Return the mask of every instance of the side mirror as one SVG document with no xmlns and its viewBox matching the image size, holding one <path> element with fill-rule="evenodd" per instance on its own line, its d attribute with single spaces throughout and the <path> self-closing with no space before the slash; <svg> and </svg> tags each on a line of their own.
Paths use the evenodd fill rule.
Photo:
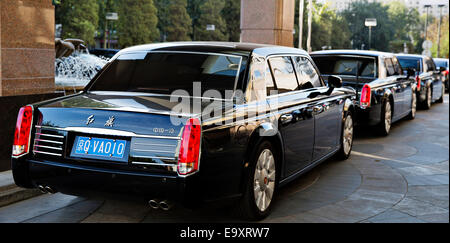
<svg viewBox="0 0 450 243">
<path fill-rule="evenodd" d="M 342 78 L 338 76 L 332 75 L 331 74 L 328 78 L 328 87 L 331 88 L 341 88 L 343 84 Z"/>
</svg>

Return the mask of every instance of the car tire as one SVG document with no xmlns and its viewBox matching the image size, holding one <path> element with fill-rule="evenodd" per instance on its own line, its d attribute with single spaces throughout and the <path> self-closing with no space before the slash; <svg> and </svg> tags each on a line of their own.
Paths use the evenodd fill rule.
<svg viewBox="0 0 450 243">
<path fill-rule="evenodd" d="M 340 140 L 340 150 L 336 153 L 336 158 L 340 160 L 344 160 L 348 159 L 351 153 L 353 144 L 354 136 L 354 125 L 353 114 L 349 111 L 345 117 L 342 124 L 342 128 Z"/>
<path fill-rule="evenodd" d="M 425 110 L 429 110 L 431 108 L 432 100 L 432 87 L 430 86 L 428 86 L 426 90 L 426 97 L 422 105 Z"/>
<path fill-rule="evenodd" d="M 278 182 L 277 154 L 272 145 L 269 141 L 264 141 L 255 148 L 251 161 L 249 172 L 243 195 L 239 201 L 238 208 L 238 212 L 241 217 L 245 219 L 254 221 L 263 219 L 269 215 L 276 195 Z"/>
<path fill-rule="evenodd" d="M 442 94 L 440 98 L 435 102 L 439 103 L 443 103 L 444 101 L 445 87 L 444 83 L 443 85 L 442 83 Z"/>
<path fill-rule="evenodd" d="M 381 111 L 381 116 L 380 122 L 378 125 L 378 129 L 379 133 L 381 136 L 385 136 L 389 135 L 392 123 L 392 116 L 393 114 L 392 109 L 392 105 L 389 99 L 388 99 L 383 102 L 383 103 Z"/>
<path fill-rule="evenodd" d="M 417 96 L 416 92 L 414 92 L 412 93 L 411 106 L 411 110 L 407 117 L 407 119 L 411 120 L 415 119 L 417 110 Z"/>
</svg>

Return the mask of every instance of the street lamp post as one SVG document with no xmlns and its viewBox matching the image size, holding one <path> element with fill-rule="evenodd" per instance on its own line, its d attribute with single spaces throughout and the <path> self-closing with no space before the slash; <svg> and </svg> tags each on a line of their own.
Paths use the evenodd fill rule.
<svg viewBox="0 0 450 243">
<path fill-rule="evenodd" d="M 107 26 L 108 20 L 113 21 L 117 21 L 118 19 L 118 14 L 113 12 L 107 12 L 105 18 L 105 24 L 104 45 L 104 49 L 109 48 L 109 43 L 110 38 L 108 34 L 107 36 L 108 30 L 108 24 Z M 107 45 L 108 42 L 108 47 Z M 108 36 L 108 40 L 107 38 Z"/>
<path fill-rule="evenodd" d="M 302 45 L 303 27 L 303 22 L 304 4 L 304 0 L 300 0 L 299 3 L 299 43 L 298 45 L 299 49 L 302 49 Z"/>
<path fill-rule="evenodd" d="M 437 47 L 437 56 L 435 57 L 439 58 L 440 56 L 440 45 L 441 31 L 442 15 L 442 8 L 446 5 L 442 4 L 440 4 L 438 5 L 439 11 L 439 22 L 438 26 Z"/>
<path fill-rule="evenodd" d="M 424 8 L 426 8 L 426 17 L 425 28 L 425 32 L 424 39 L 427 40 L 427 28 L 428 22 L 429 8 L 433 7 L 430 5 L 424 5 Z"/>
<path fill-rule="evenodd" d="M 369 51 L 371 48 L 371 41 L 372 35 L 371 31 L 372 27 L 378 26 L 377 25 L 377 19 L 375 18 L 366 18 L 365 22 L 365 26 L 368 27 L 369 27 Z"/>
</svg>

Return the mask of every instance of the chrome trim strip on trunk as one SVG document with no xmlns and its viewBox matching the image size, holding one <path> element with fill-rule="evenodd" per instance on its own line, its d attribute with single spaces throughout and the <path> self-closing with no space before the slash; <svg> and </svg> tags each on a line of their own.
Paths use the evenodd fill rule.
<svg viewBox="0 0 450 243">
<path fill-rule="evenodd" d="M 45 152 L 33 150 L 33 153 L 37 153 L 49 155 L 59 156 L 62 157 L 62 154 L 51 153 L 49 152 Z"/>
<path fill-rule="evenodd" d="M 144 162 L 140 162 L 132 161 L 132 164 L 145 165 L 150 165 L 154 166 L 152 165 L 159 166 L 174 167 L 178 166 L 176 165 L 178 164 L 166 164 L 154 163 Z"/>
<path fill-rule="evenodd" d="M 91 134 L 106 135 L 119 136 L 132 137 L 151 138 L 168 139 L 181 140 L 181 138 L 179 137 L 160 136 L 154 135 L 147 135 L 137 134 L 133 132 L 125 131 L 110 129 L 97 128 L 81 127 L 72 127 L 62 128 L 56 127 L 40 126 L 36 126 L 36 128 L 52 129 L 54 130 L 72 132 L 88 133 Z"/>
<path fill-rule="evenodd" d="M 134 156 L 130 156 L 134 158 L 150 159 L 154 159 L 169 160 L 174 160 L 178 159 L 174 157 L 169 157 L 153 156 L 146 156 L 132 155 Z"/>
<path fill-rule="evenodd" d="M 39 147 L 51 149 L 56 150 L 61 150 L 62 152 L 63 149 L 58 147 L 54 147 L 41 145 L 34 145 L 35 147 Z"/>
<path fill-rule="evenodd" d="M 63 140 L 64 136 L 60 135 L 55 135 L 40 133 L 34 133 L 37 135 L 51 137 L 58 138 L 62 138 Z"/>
<path fill-rule="evenodd" d="M 49 140 L 41 139 L 35 139 L 35 141 L 44 142 L 52 143 L 57 144 L 61 144 L 62 146 L 63 142 Z"/>
</svg>

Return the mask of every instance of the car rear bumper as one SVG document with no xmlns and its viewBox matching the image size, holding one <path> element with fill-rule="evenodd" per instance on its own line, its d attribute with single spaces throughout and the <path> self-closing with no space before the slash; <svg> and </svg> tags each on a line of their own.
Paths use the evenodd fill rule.
<svg viewBox="0 0 450 243">
<path fill-rule="evenodd" d="M 29 174 L 31 182 L 36 188 L 38 185 L 49 186 L 57 191 L 65 194 L 90 197 L 94 196 L 138 197 L 148 200 L 154 198 L 167 199 L 187 204 L 199 201 L 200 198 L 198 192 L 194 189 L 198 188 L 198 175 L 195 174 L 187 177 L 170 176 L 141 172 L 122 171 L 77 165 L 66 164 L 58 162 L 42 161 L 29 159 L 15 162 L 28 163 Z"/>
<path fill-rule="evenodd" d="M 380 123 L 381 119 L 380 114 L 381 116 L 381 105 L 374 105 L 369 108 L 363 109 L 359 107 L 356 108 L 356 124 L 360 126 L 372 126 L 376 125 Z"/>
</svg>

